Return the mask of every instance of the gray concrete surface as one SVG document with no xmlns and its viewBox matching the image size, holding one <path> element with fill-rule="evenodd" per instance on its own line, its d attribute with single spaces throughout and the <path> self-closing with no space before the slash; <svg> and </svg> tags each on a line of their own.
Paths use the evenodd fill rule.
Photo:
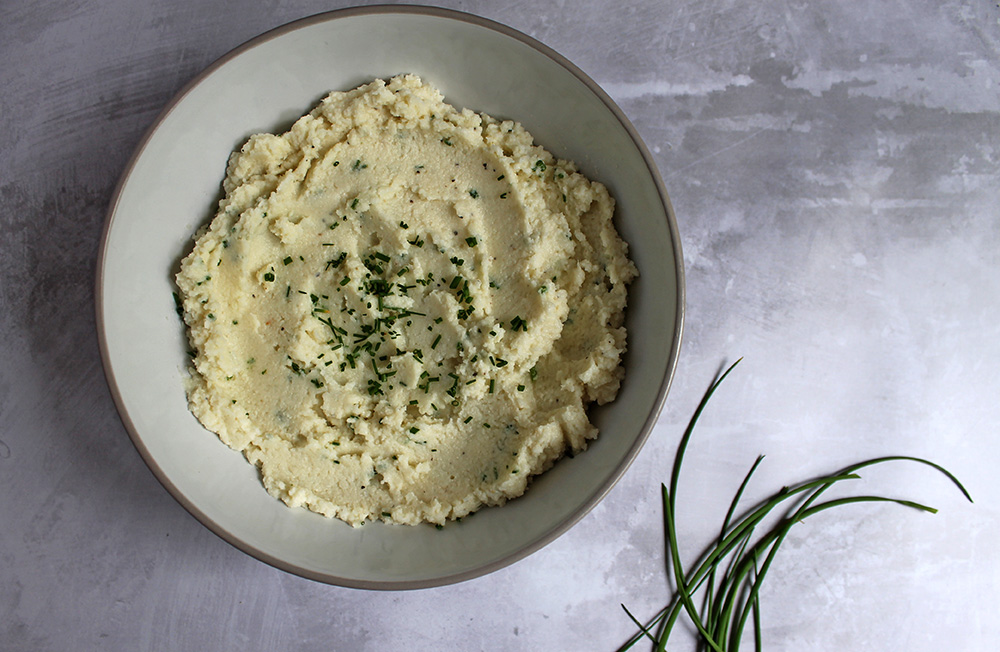
<svg viewBox="0 0 1000 652">
<path fill-rule="evenodd" d="M 838 1 L 449 1 L 441 4 L 505 22 L 560 51 L 598 81 L 622 106 L 656 156 L 678 215 L 686 261 L 688 297 L 686 336 L 674 387 L 655 433 L 627 475 L 600 506 L 559 540 L 510 568 L 458 585 L 416 592 L 374 593 L 320 585 L 268 567 L 217 539 L 174 502 L 144 466 L 120 423 L 103 378 L 93 318 L 93 273 L 108 199 L 140 137 L 172 95 L 213 60 L 252 36 L 296 18 L 345 5 L 341 2 L 52 0 L 32 2 L 0 2 L 0 563 L 0 650 L 614 650 L 634 629 L 619 604 L 648 617 L 667 601 L 659 495 L 684 424 L 719 365 L 746 356 L 708 411 L 688 457 L 679 518 L 686 558 L 707 543 L 743 473 L 758 453 L 768 454 L 751 495 L 868 457 L 886 454 L 922 455 L 945 465 L 965 481 L 977 502 L 971 506 L 941 478 L 923 469 L 900 465 L 868 471 L 858 490 L 914 498 L 941 508 L 934 516 L 885 505 L 862 505 L 811 519 L 793 531 L 763 590 L 763 637 L 767 650 L 995 650 L 1000 642 L 1000 473 L 1000 5 L 990 0 Z M 693 649 L 681 634 L 677 649 Z"/>
</svg>

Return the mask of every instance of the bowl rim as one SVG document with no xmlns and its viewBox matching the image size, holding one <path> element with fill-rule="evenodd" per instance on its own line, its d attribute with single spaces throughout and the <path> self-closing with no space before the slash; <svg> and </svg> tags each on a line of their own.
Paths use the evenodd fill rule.
<svg viewBox="0 0 1000 652">
<path fill-rule="evenodd" d="M 381 4 L 325 11 L 288 22 L 253 37 L 219 57 L 187 83 L 173 96 L 146 130 L 120 175 L 107 209 L 96 260 L 95 287 L 96 328 L 104 375 L 121 421 L 144 463 L 170 495 L 194 518 L 230 545 L 258 560 L 278 569 L 318 582 L 350 588 L 373 590 L 405 590 L 429 588 L 461 582 L 488 574 L 519 561 L 560 537 L 599 504 L 629 468 L 648 438 L 660 415 L 677 367 L 685 318 L 685 282 L 682 250 L 675 214 L 654 159 L 633 125 L 622 110 L 598 84 L 568 59 L 540 41 L 507 25 L 470 13 L 444 8 L 419 5 L 387 5 Z M 392 14 L 429 16 L 463 22 L 491 30 L 520 41 L 559 64 L 585 85 L 611 112 L 626 131 L 647 166 L 666 214 L 675 263 L 676 293 L 675 317 L 665 373 L 657 392 L 655 402 L 638 435 L 618 467 L 599 485 L 586 502 L 568 517 L 557 523 L 541 536 L 498 559 L 461 572 L 418 580 L 359 580 L 317 571 L 288 562 L 247 543 L 208 516 L 183 494 L 159 466 L 144 443 L 128 413 L 111 365 L 109 345 L 104 320 L 104 275 L 109 237 L 126 183 L 157 130 L 177 106 L 211 74 L 245 52 L 273 39 L 309 26 L 345 18 Z"/>
</svg>

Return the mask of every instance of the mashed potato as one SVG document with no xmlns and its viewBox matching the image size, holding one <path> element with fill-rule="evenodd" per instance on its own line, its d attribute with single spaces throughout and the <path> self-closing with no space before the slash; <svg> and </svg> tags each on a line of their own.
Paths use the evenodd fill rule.
<svg viewBox="0 0 1000 652">
<path fill-rule="evenodd" d="M 194 355 L 188 391 L 190 409 L 205 426 L 258 467 L 266 490 L 279 499 L 357 525 L 374 518 L 397 523 L 443 522 L 523 494 L 530 479 L 569 451 L 581 451 L 598 432 L 586 416 L 588 404 L 612 401 L 618 390 L 626 335 L 623 322 L 627 285 L 637 273 L 611 221 L 614 203 L 603 185 L 585 179 L 570 162 L 553 158 L 519 124 L 447 106 L 440 93 L 414 76 L 401 76 L 330 95 L 283 135 L 256 134 L 231 158 L 217 215 L 199 235 L 176 277 Z"/>
</svg>

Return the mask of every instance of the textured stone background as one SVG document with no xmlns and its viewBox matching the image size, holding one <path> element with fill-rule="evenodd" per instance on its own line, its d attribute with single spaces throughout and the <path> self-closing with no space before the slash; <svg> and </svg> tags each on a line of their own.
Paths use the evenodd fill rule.
<svg viewBox="0 0 1000 652">
<path fill-rule="evenodd" d="M 815 518 L 793 531 L 764 591 L 764 645 L 772 650 L 995 650 L 1000 642 L 1000 474 L 1000 83 L 1000 5 L 982 0 L 783 1 L 449 1 L 441 4 L 508 23 L 558 50 L 595 78 L 621 105 L 654 152 L 676 208 L 686 259 L 688 304 L 685 340 L 674 387 L 652 440 L 608 499 L 553 545 L 506 569 L 459 585 L 417 592 L 375 593 L 324 586 L 272 569 L 218 540 L 173 501 L 144 466 L 119 421 L 102 374 L 92 312 L 95 260 L 109 195 L 140 137 L 172 95 L 217 57 L 251 37 L 293 19 L 346 5 L 338 1 L 102 0 L 0 1 L 0 597 L 0 649 L 13 651 L 186 649 L 233 650 L 614 650 L 633 630 L 619 603 L 650 616 L 666 601 L 659 495 L 682 427 L 719 365 L 745 355 L 745 361 L 716 397 L 688 456 L 680 519 L 689 554 L 708 541 L 739 479 L 758 453 L 768 454 L 753 495 L 874 455 L 901 453 L 931 457 L 962 477 L 978 502 L 970 506 L 940 478 L 923 469 L 896 465 L 867 473 L 864 488 L 922 500 L 942 509 L 936 517 L 889 506 L 862 506 Z"/>
</svg>

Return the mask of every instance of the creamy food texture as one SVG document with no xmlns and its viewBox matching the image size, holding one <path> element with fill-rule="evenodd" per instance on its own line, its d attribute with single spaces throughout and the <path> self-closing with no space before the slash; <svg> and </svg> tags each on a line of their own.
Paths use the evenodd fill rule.
<svg viewBox="0 0 1000 652">
<path fill-rule="evenodd" d="M 637 273 L 612 222 L 614 202 L 603 185 L 585 179 L 571 162 L 553 158 L 519 124 L 448 106 L 439 92 L 411 74 L 331 94 L 283 135 L 257 134 L 231 157 L 218 212 L 183 261 L 177 280 L 194 356 L 188 391 L 190 409 L 205 426 L 258 467 L 266 490 L 277 498 L 356 525 L 375 518 L 396 523 L 443 522 L 523 494 L 531 476 L 546 470 L 567 451 L 580 452 L 597 433 L 586 412 L 588 404 L 612 401 L 619 388 L 626 335 L 623 322 L 627 285 Z"/>
</svg>

